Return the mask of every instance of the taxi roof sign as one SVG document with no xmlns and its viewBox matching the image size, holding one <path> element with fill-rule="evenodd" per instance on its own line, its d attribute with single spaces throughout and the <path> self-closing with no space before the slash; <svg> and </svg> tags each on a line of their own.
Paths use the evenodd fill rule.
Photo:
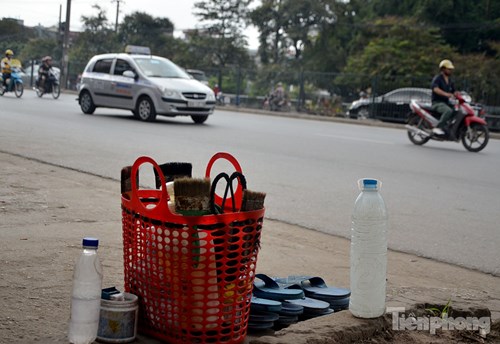
<svg viewBox="0 0 500 344">
<path fill-rule="evenodd" d="M 151 51 L 149 47 L 143 46 L 127 45 L 125 48 L 125 53 L 131 54 L 150 55 L 151 55 Z"/>
</svg>

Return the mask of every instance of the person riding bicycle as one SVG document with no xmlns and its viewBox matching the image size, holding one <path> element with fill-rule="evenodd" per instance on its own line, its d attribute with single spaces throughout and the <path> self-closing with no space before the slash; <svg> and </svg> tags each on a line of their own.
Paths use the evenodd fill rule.
<svg viewBox="0 0 500 344">
<path fill-rule="evenodd" d="M 52 68 L 52 60 L 51 56 L 45 56 L 42 60 L 43 64 L 39 67 L 38 74 L 38 82 L 37 86 L 43 91 L 45 90 L 45 86 L 49 86 L 50 88 L 50 82 L 52 82 L 52 78 L 51 74 Z"/>
<path fill-rule="evenodd" d="M 449 99 L 453 97 L 455 92 L 455 87 L 450 77 L 454 68 L 454 66 L 450 60 L 446 59 L 441 61 L 439 65 L 440 73 L 433 78 L 431 86 L 432 92 L 432 110 L 441 114 L 441 116 L 436 128 L 433 129 L 433 133 L 439 135 L 443 135 L 446 133 L 442 130 L 452 118 L 454 114 L 454 110 L 449 104 Z"/>
<path fill-rule="evenodd" d="M 12 50 L 8 48 L 5 52 L 5 56 L 1 61 L 1 65 L 0 63 L 4 86 L 8 85 L 7 81 L 11 78 L 12 69 L 11 66 L 12 61 L 11 61 L 14 54 Z"/>
</svg>

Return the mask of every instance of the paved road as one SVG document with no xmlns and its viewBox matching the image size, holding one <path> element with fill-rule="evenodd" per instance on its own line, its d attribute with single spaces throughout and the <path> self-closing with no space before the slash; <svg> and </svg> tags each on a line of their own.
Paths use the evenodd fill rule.
<svg viewBox="0 0 500 344">
<path fill-rule="evenodd" d="M 140 155 L 149 155 L 161 163 L 169 161 L 191 161 L 194 165 L 194 174 L 202 176 L 207 161 L 216 151 L 228 151 L 239 159 L 247 176 L 250 189 L 267 192 L 267 217 L 346 237 L 350 236 L 350 214 L 358 192 L 356 182 L 361 177 L 378 177 L 383 183 L 382 192 L 390 212 L 390 227 L 389 244 L 392 248 L 500 275 L 500 215 L 498 211 L 500 186 L 500 141 L 493 139 L 482 153 L 468 153 L 460 144 L 432 142 L 422 147 L 412 145 L 402 129 L 363 126 L 340 123 L 284 118 L 218 110 L 204 125 L 196 125 L 188 118 L 171 119 L 162 117 L 155 123 L 142 123 L 133 119 L 128 112 L 99 108 L 94 116 L 82 115 L 72 95 L 63 94 L 59 100 L 35 97 L 34 93 L 27 91 L 21 100 L 9 95 L 0 98 L 0 150 L 118 180 L 121 167 L 130 164 Z"/>
</svg>

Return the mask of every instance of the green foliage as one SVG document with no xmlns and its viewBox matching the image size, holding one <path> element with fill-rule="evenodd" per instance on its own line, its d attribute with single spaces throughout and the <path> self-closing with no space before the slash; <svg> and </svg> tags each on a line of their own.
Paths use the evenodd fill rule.
<svg viewBox="0 0 500 344">
<path fill-rule="evenodd" d="M 151 15 L 141 12 L 135 12 L 130 15 L 125 16 L 122 22 L 119 26 L 119 41 L 124 46 L 128 44 L 134 45 L 147 46 L 156 54 L 160 54 L 160 51 L 171 51 L 172 36 L 174 28 L 173 23 L 167 18 L 152 17 Z"/>
<path fill-rule="evenodd" d="M 393 80 L 397 77 L 430 77 L 437 72 L 437 64 L 444 58 L 453 59 L 455 55 L 452 48 L 445 44 L 435 29 L 425 25 L 419 25 L 416 19 L 392 17 L 376 20 L 366 33 L 366 37 L 370 37 L 368 43 L 364 50 L 349 57 L 346 68 L 342 71 L 346 74 L 337 78 L 337 82 L 353 86 L 367 84 L 371 80 L 366 80 L 376 77 L 383 80 Z"/>
<path fill-rule="evenodd" d="M 11 49 L 14 53 L 16 58 L 18 58 L 22 52 L 32 33 L 16 21 L 12 19 L 3 18 L 5 19 L 0 20 L 0 55 L 3 59 L 4 53 L 7 49 Z"/>
<path fill-rule="evenodd" d="M 40 61 L 42 57 L 49 55 L 52 56 L 54 61 L 59 61 L 62 56 L 62 47 L 60 43 L 54 38 L 48 38 L 44 39 L 30 39 L 26 44 L 19 57 L 23 61 L 37 60 Z"/>
<path fill-rule="evenodd" d="M 98 5 L 94 5 L 93 8 L 98 12 L 96 16 L 82 16 L 82 20 L 85 30 L 79 34 L 78 38 L 74 43 L 70 50 L 70 60 L 75 60 L 79 62 L 84 61 L 88 61 L 93 55 L 111 52 L 115 52 L 121 50 L 121 46 L 118 42 L 116 35 L 111 25 L 108 21 L 105 11 Z"/>
<path fill-rule="evenodd" d="M 201 66 L 210 64 L 215 67 L 220 69 L 230 65 L 243 66 L 247 66 L 250 60 L 246 49 L 247 43 L 246 38 L 242 32 L 248 11 L 248 7 L 253 0 L 212 0 L 208 1 L 200 1 L 195 3 L 195 10 L 194 14 L 205 24 L 203 31 L 197 30 L 190 36 L 190 51 L 193 51 L 199 62 L 198 66 Z M 223 88 L 223 80 L 220 76 L 218 82 L 221 88 Z"/>
</svg>

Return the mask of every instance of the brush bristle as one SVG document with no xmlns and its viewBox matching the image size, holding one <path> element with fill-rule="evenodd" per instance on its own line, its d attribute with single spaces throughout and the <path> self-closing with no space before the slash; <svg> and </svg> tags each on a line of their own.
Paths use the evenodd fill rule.
<svg viewBox="0 0 500 344">
<path fill-rule="evenodd" d="M 247 190 L 244 190 L 243 193 L 241 211 L 249 211 L 258 210 L 264 208 L 264 202 L 266 194 L 267 193 Z"/>
<path fill-rule="evenodd" d="M 188 211 L 200 211 L 204 212 L 209 211 L 210 189 L 211 186 L 210 179 L 206 178 L 190 178 L 184 177 L 175 180 L 174 184 L 175 204 L 175 208 L 177 212 Z"/>
<path fill-rule="evenodd" d="M 198 196 L 210 196 L 210 179 L 206 178 L 193 178 L 183 177 L 175 180 L 174 185 L 174 192 L 176 196 L 187 196 L 191 197 Z"/>
</svg>

